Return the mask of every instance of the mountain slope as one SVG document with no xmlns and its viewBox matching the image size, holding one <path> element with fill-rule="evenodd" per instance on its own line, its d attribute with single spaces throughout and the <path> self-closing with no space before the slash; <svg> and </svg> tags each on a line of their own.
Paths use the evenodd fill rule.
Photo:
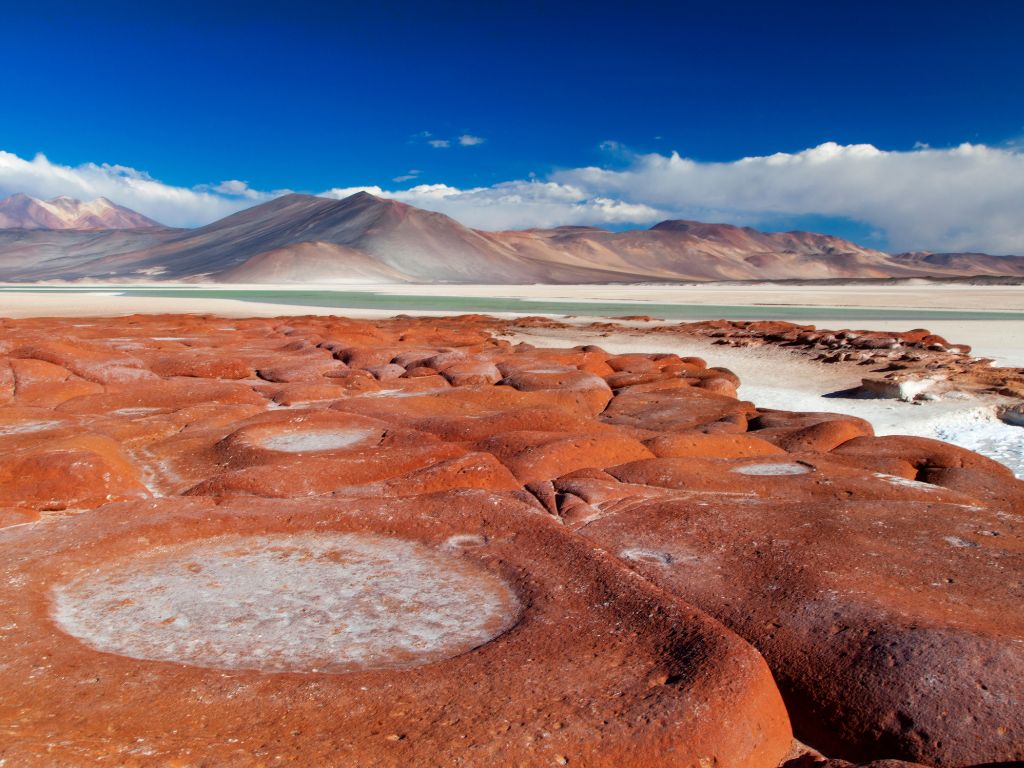
<svg viewBox="0 0 1024 768">
<path fill-rule="evenodd" d="M 64 195 L 47 201 L 18 193 L 0 201 L 0 229 L 59 230 L 101 230 L 163 227 L 159 223 L 125 207 L 117 205 L 102 196 L 86 203 Z"/>
<path fill-rule="evenodd" d="M 902 276 L 915 270 L 894 264 L 884 252 L 863 248 L 840 238 L 803 232 L 765 233 L 729 225 L 682 221 L 665 221 L 647 230 L 616 232 L 578 227 L 501 233 L 501 237 L 521 254 L 543 260 L 555 260 L 584 267 L 599 267 L 629 276 L 666 280 L 732 280 Z"/>
<path fill-rule="evenodd" d="M 80 230 L 0 229 L 0 280 L 20 281 L 73 279 L 84 275 L 80 265 L 110 255 L 135 251 L 163 242 L 176 236 L 180 230 L 154 228 L 149 229 Z M 147 276 L 156 277 L 161 274 L 158 268 Z"/>
<path fill-rule="evenodd" d="M 1024 256 L 997 256 L 980 253 L 937 253 L 920 251 L 896 254 L 891 258 L 897 263 L 911 265 L 916 269 L 922 269 L 930 271 L 947 270 L 965 274 L 981 276 L 1015 276 L 1024 275 Z"/>
<path fill-rule="evenodd" d="M 239 265 L 218 273 L 218 280 L 225 282 L 250 283 L 285 283 L 289 282 L 371 284 L 411 282 L 406 275 L 388 267 L 372 257 L 355 249 L 334 243 L 314 242 L 303 242 L 298 244 L 257 254 Z"/>
<path fill-rule="evenodd" d="M 252 258 L 272 251 L 280 261 L 286 249 L 306 243 L 331 243 L 351 250 L 335 252 L 335 258 L 343 261 L 356 250 L 404 280 L 416 282 L 577 282 L 601 278 L 600 269 L 565 269 L 556 263 L 539 263 L 521 256 L 495 236 L 467 228 L 449 217 L 362 192 L 339 201 L 294 193 L 251 208 L 152 247 L 95 260 L 79 265 L 74 277 L 125 277 L 163 267 L 165 278 L 214 278 L 240 274 L 237 270 Z M 317 257 L 322 260 L 325 254 L 321 247 Z"/>
<path fill-rule="evenodd" d="M 507 284 L 783 280 L 998 276 L 1024 279 L 1024 258 L 965 254 L 909 253 L 894 256 L 832 236 L 805 232 L 767 233 L 744 227 L 688 221 L 666 221 L 646 230 L 615 232 L 585 226 L 490 233 L 471 229 L 448 217 L 362 192 L 340 200 L 291 193 L 193 230 L 146 229 L 93 232 L 54 230 L 0 229 L 0 280 L 85 279 L 112 280 L 166 279 L 232 282 L 394 282 Z"/>
</svg>

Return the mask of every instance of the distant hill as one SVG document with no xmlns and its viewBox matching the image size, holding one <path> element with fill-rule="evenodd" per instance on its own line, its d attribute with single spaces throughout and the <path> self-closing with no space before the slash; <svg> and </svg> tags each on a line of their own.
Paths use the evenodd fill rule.
<svg viewBox="0 0 1024 768">
<path fill-rule="evenodd" d="M 87 203 L 64 195 L 47 201 L 18 193 L 0 201 L 0 228 L 11 228 L 37 230 L 101 230 L 163 227 L 159 223 L 125 207 L 115 204 L 101 196 Z"/>
<path fill-rule="evenodd" d="M 18 229 L 0 230 L 0 281 L 83 279 L 108 280 L 167 279 L 197 281 L 287 283 L 600 283 L 772 280 L 810 280 L 985 277 L 1024 278 L 1024 257 L 1003 257 L 980 254 L 883 253 L 833 236 L 806 232 L 768 233 L 745 227 L 689 221 L 664 221 L 649 229 L 614 232 L 592 227 L 566 227 L 490 233 L 469 228 L 449 217 L 362 192 L 341 200 L 296 194 L 285 195 L 194 230 L 148 229 L 86 232 Z"/>
<path fill-rule="evenodd" d="M 975 275 L 1019 275 L 1024 264 L 1024 256 L 997 256 L 981 253 L 937 253 L 921 251 L 895 254 L 893 257 L 894 261 L 927 271 L 940 270 L 948 270 L 957 273 Z"/>
</svg>

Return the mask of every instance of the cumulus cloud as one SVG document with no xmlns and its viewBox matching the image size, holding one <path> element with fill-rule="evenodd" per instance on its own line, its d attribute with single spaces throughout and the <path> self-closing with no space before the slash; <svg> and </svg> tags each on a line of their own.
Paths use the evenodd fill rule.
<svg viewBox="0 0 1024 768">
<path fill-rule="evenodd" d="M 1001 254 L 1024 254 L 1024 151 L 1011 145 L 1001 147 L 967 144 L 945 149 L 919 144 L 907 151 L 885 151 L 868 144 L 842 145 L 830 142 L 795 153 L 778 153 L 718 163 L 700 162 L 674 154 L 632 155 L 618 142 L 603 142 L 601 149 L 629 157 L 629 167 L 617 170 L 593 167 L 562 170 L 543 180 L 510 181 L 487 187 L 460 189 L 446 185 L 420 185 L 399 192 L 373 188 L 370 192 L 450 215 L 473 227 L 499 229 L 555 226 L 565 224 L 618 225 L 647 225 L 666 218 L 685 218 L 770 228 L 795 217 L 812 215 L 850 220 L 864 225 L 886 240 L 891 250 L 982 251 Z"/>
<path fill-rule="evenodd" d="M 436 149 L 444 148 L 448 148 L 451 146 L 451 142 L 446 139 L 430 139 L 427 143 L 432 147 Z"/>
<path fill-rule="evenodd" d="M 242 197 L 251 200 L 263 200 L 267 197 L 266 193 L 250 188 L 247 182 L 238 180 L 227 180 L 215 185 L 210 186 L 209 189 L 222 195 Z M 206 189 L 202 185 L 196 189 Z"/>
<path fill-rule="evenodd" d="M 41 153 L 27 161 L 15 154 L 0 150 L 0 197 L 20 192 L 44 199 L 66 195 L 87 201 L 102 196 L 165 224 L 176 226 L 196 226 L 230 214 L 272 197 L 279 193 L 254 191 L 241 181 L 229 181 L 218 184 L 187 188 L 164 184 L 142 171 L 119 165 L 89 163 L 73 167 L 52 163 Z"/>
<path fill-rule="evenodd" d="M 461 189 L 444 184 L 421 184 L 407 190 L 389 191 L 378 186 L 337 188 L 327 191 L 323 195 L 340 199 L 360 191 L 365 191 L 380 197 L 386 197 L 429 210 L 446 214 L 471 227 L 492 230 L 569 225 L 587 225 L 648 224 L 667 218 L 666 212 L 641 203 L 629 203 L 599 195 L 592 196 L 572 185 L 538 181 L 510 181 L 487 187 Z"/>
<path fill-rule="evenodd" d="M 567 170 L 553 174 L 550 181 L 575 187 L 587 194 L 652 206 L 681 217 L 769 226 L 773 220 L 809 214 L 846 218 L 868 225 L 885 233 L 891 249 L 980 250 L 996 253 L 1024 253 L 1024 153 L 1014 149 L 967 144 L 945 149 L 920 146 L 910 151 L 885 151 L 868 144 L 844 145 L 829 142 L 800 152 L 751 157 L 725 163 L 701 163 L 675 154 L 638 156 L 626 170 L 610 170 L 593 167 Z"/>
<path fill-rule="evenodd" d="M 458 140 L 460 145 L 465 146 L 472 146 L 479 145 L 485 142 L 484 138 L 468 134 L 465 134 L 460 136 Z"/>
<path fill-rule="evenodd" d="M 667 218 L 685 218 L 769 227 L 797 216 L 816 215 L 856 221 L 885 236 L 892 250 L 980 251 L 1024 254 L 1024 148 L 965 144 L 944 149 L 921 145 L 906 151 L 884 151 L 873 146 L 827 143 L 803 151 L 744 158 L 732 162 L 706 163 L 671 154 L 624 155 L 629 166 L 618 170 L 590 167 L 563 170 L 541 179 L 512 180 L 484 187 L 460 188 L 446 184 L 419 184 L 401 191 L 372 186 L 334 188 L 321 194 L 338 199 L 361 190 L 450 215 L 468 225 L 489 230 L 570 225 L 645 226 Z M 42 198 L 69 195 L 86 200 L 102 196 L 170 225 L 189 226 L 204 224 L 282 193 L 252 189 L 245 181 L 231 180 L 188 188 L 165 184 L 138 170 L 126 166 L 91 163 L 73 167 L 52 163 L 41 154 L 29 161 L 0 150 L 0 197 L 20 191 Z M 394 181 L 411 181 L 419 175 L 412 169 Z"/>
</svg>

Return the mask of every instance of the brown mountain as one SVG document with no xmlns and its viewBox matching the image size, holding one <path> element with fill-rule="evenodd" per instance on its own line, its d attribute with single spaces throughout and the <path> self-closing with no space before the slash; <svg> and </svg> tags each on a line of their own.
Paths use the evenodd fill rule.
<svg viewBox="0 0 1024 768">
<path fill-rule="evenodd" d="M 19 193 L 0 200 L 0 228 L 6 229 L 51 230 L 101 230 L 163 227 L 159 223 L 125 207 L 116 204 L 102 197 L 86 202 L 65 196 L 57 197 L 47 201 Z"/>
<path fill-rule="evenodd" d="M 543 230 L 488 232 L 469 229 L 448 216 L 362 193 L 340 200 L 291 193 L 197 229 L 102 233 L 84 239 L 82 233 L 0 230 L 0 280 L 78 279 L 163 279 L 238 282 L 582 283 L 731 280 L 833 279 L 999 276 L 1024 279 L 1024 258 L 965 254 L 902 254 L 894 256 L 835 237 L 807 232 L 764 233 L 750 228 L 686 221 L 665 221 L 649 229 L 614 232 L 588 227 L 565 227 Z"/>
</svg>

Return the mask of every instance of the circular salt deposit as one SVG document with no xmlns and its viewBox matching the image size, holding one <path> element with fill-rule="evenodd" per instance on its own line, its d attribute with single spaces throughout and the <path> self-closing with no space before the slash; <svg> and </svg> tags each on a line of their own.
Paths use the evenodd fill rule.
<svg viewBox="0 0 1024 768">
<path fill-rule="evenodd" d="M 51 615 L 60 628 L 97 650 L 135 658 L 225 669 L 256 669 L 268 672 L 331 672 L 408 667 L 445 659 L 473 649 L 507 630 L 517 619 L 520 604 L 505 582 L 469 561 L 412 541 L 365 534 L 308 533 L 253 536 L 231 535 L 164 546 L 109 563 L 53 588 Z"/>
<path fill-rule="evenodd" d="M 363 429 L 324 429 L 320 428 L 277 434 L 264 438 L 261 442 L 261 446 L 269 450 L 293 453 L 335 450 L 352 446 L 378 433 Z"/>
<path fill-rule="evenodd" d="M 746 475 L 757 476 L 784 476 L 805 474 L 811 471 L 811 468 L 805 465 L 796 463 L 763 463 L 746 465 L 732 469 L 733 472 Z"/>
</svg>

